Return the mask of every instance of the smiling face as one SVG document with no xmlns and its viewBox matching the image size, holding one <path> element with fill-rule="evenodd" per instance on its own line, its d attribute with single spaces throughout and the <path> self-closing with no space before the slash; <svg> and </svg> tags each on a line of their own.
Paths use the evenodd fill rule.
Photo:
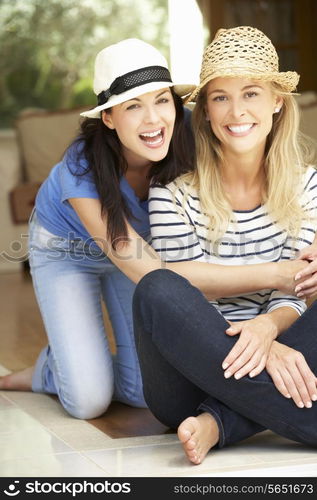
<svg viewBox="0 0 317 500">
<path fill-rule="evenodd" d="M 134 167 L 143 166 L 151 162 L 160 161 L 167 155 L 173 132 L 176 114 L 175 106 L 170 87 L 156 91 L 147 93 L 112 107 L 110 111 L 104 111 L 102 114 L 103 121 L 108 128 L 116 130 L 118 137 L 122 144 L 124 156 L 128 163 L 128 166 Z"/>
<path fill-rule="evenodd" d="M 282 99 L 274 95 L 269 83 L 240 78 L 216 78 L 208 83 L 206 87 L 206 113 L 215 136 L 219 139 L 224 154 L 230 153 L 239 156 L 254 153 L 255 155 L 264 154 L 266 139 L 272 128 L 273 115 L 277 108 L 281 109 Z"/>
</svg>

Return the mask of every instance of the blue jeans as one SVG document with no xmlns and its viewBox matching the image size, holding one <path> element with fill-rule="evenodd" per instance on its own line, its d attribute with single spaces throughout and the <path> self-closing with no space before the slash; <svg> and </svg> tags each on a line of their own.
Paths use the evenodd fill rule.
<svg viewBox="0 0 317 500">
<path fill-rule="evenodd" d="M 82 240 L 70 240 L 53 235 L 41 226 L 34 212 L 30 220 L 29 249 L 31 274 L 38 303 L 48 338 L 49 345 L 42 351 L 36 363 L 32 384 L 32 391 L 57 394 L 65 410 L 77 418 L 94 418 L 104 413 L 113 399 L 137 407 L 145 407 L 139 365 L 134 343 L 132 313 L 132 299 L 135 286 L 102 252 L 87 246 Z M 105 331 L 102 310 L 102 297 L 106 305 L 112 326 L 116 344 L 116 355 L 112 356 Z"/>
<path fill-rule="evenodd" d="M 269 374 L 265 370 L 254 379 L 246 376 L 239 380 L 232 377 L 225 380 L 222 362 L 236 341 L 234 337 L 227 336 L 224 332 L 228 324 L 218 311 L 208 302 L 202 294 L 185 279 L 169 270 L 156 270 L 146 275 L 137 285 L 133 301 L 135 339 L 142 372 L 145 399 L 153 414 L 168 427 L 176 428 L 187 416 L 195 416 L 204 411 L 211 413 L 217 421 L 220 434 L 219 447 L 237 442 L 265 429 L 269 429 L 287 438 L 310 445 L 317 446 L 317 401 L 311 409 L 297 407 L 293 401 L 282 396 L 275 387 Z M 317 374 L 317 303 L 315 303 L 286 331 L 279 337 L 279 341 L 303 353 L 312 371 Z"/>
</svg>

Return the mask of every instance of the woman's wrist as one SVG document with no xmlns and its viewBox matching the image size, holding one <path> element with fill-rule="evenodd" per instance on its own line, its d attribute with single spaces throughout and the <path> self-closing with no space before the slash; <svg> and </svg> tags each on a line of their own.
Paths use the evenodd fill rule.
<svg viewBox="0 0 317 500">
<path fill-rule="evenodd" d="M 296 296 L 295 288 L 298 283 L 295 281 L 295 277 L 299 271 L 306 267 L 307 263 L 303 261 L 299 260 L 285 260 L 280 262 L 271 263 L 272 280 L 272 284 L 271 288 L 276 289 L 288 295 Z M 267 274 L 271 277 L 270 273 Z"/>
<path fill-rule="evenodd" d="M 299 315 L 297 311 L 292 307 L 286 305 L 277 308 L 272 311 L 265 313 L 266 318 L 270 321 L 270 329 L 275 335 L 274 339 L 278 338 L 280 334 L 284 332 L 288 328 L 298 319 Z"/>
<path fill-rule="evenodd" d="M 268 321 L 268 326 L 267 331 L 270 336 L 271 336 L 272 340 L 272 343 L 277 338 L 280 332 L 279 333 L 279 328 L 274 318 L 274 314 L 273 316 L 272 313 L 267 313 L 263 316 L 265 316 L 267 323 Z"/>
</svg>

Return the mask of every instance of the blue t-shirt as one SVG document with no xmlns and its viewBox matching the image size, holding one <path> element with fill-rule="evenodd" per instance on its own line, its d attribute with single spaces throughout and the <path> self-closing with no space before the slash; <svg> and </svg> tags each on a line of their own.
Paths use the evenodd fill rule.
<svg viewBox="0 0 317 500">
<path fill-rule="evenodd" d="M 38 191 L 35 203 L 36 213 L 40 224 L 46 229 L 57 236 L 72 239 L 80 238 L 84 240 L 91 239 L 91 237 L 81 222 L 77 214 L 68 201 L 71 198 L 89 198 L 100 199 L 98 195 L 91 171 L 83 175 L 74 175 L 74 172 L 82 173 L 87 169 L 87 163 L 85 159 L 82 155 L 78 161 L 77 151 L 73 149 L 81 146 L 77 144 L 72 146 L 66 153 L 62 161 L 53 167 L 48 177 L 43 183 Z M 145 239 L 149 239 L 150 232 L 148 210 L 148 201 L 141 201 L 136 195 L 134 191 L 125 178 L 123 176 L 120 181 L 120 188 L 125 201 L 133 216 L 129 221 L 134 230 Z"/>
</svg>

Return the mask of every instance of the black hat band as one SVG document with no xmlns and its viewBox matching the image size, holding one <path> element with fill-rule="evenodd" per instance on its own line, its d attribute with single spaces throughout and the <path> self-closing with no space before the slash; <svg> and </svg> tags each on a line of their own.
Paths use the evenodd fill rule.
<svg viewBox="0 0 317 500">
<path fill-rule="evenodd" d="M 97 96 L 98 102 L 98 106 L 102 105 L 108 102 L 109 98 L 113 95 L 118 95 L 131 89 L 148 83 L 159 81 L 172 83 L 171 75 L 167 68 L 160 66 L 150 66 L 148 67 L 142 68 L 125 74 L 115 79 L 108 90 L 103 91 Z"/>
</svg>

